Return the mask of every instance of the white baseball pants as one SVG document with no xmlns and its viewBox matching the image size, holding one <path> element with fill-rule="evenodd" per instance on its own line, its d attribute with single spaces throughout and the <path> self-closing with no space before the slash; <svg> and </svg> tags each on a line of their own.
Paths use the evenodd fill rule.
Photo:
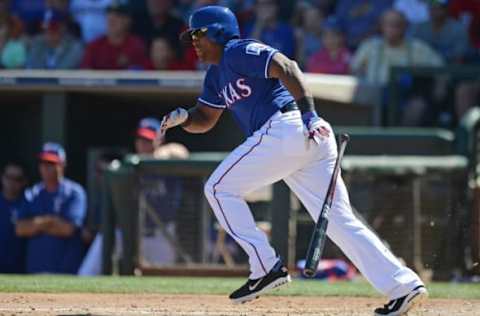
<svg viewBox="0 0 480 316">
<path fill-rule="evenodd" d="M 278 259 L 265 234 L 257 228 L 244 196 L 249 192 L 283 179 L 304 205 L 314 220 L 318 218 L 334 167 L 337 151 L 335 137 L 330 125 L 325 121 L 325 125 L 331 132 L 329 138 L 324 138 L 319 145 L 309 142 L 303 133 L 303 124 L 299 110 L 285 113 L 278 112 L 257 131 L 231 153 L 227 157 L 212 174 L 205 186 L 205 194 L 220 224 L 240 245 L 248 255 L 251 273 L 249 278 L 254 279 L 262 277 L 272 268 Z M 329 223 L 327 234 L 332 241 L 337 244 L 363 275 L 378 291 L 392 300 L 405 295 L 422 282 L 414 272 L 401 264 L 397 258 L 388 250 L 375 234 L 368 229 L 352 212 L 347 190 L 340 175 L 337 180 L 333 204 L 329 214 Z"/>
</svg>

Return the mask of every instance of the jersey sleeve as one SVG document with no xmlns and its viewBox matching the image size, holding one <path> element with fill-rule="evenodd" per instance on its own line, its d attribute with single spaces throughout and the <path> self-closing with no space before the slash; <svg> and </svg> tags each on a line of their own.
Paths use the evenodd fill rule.
<svg viewBox="0 0 480 316">
<path fill-rule="evenodd" d="M 86 194 L 82 187 L 78 186 L 73 192 L 70 200 L 64 211 L 63 216 L 75 226 L 78 227 L 82 227 L 86 213 Z"/>
<path fill-rule="evenodd" d="M 204 81 L 204 85 L 202 93 L 198 99 L 198 101 L 205 105 L 213 108 L 222 109 L 226 108 L 225 102 L 223 100 L 220 96 L 217 81 L 218 83 L 218 70 L 213 67 L 209 67 L 206 74 Z"/>
<path fill-rule="evenodd" d="M 229 66 L 236 72 L 245 76 L 259 78 L 269 78 L 268 73 L 268 69 L 273 56 L 278 50 L 262 43 L 256 42 L 251 42 L 247 44 L 237 47 L 229 52 L 228 61 Z"/>
</svg>

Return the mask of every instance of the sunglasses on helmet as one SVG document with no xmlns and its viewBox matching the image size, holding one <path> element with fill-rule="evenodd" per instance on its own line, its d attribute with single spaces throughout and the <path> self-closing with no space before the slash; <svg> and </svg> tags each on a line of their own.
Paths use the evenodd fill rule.
<svg viewBox="0 0 480 316">
<path fill-rule="evenodd" d="M 206 27 L 202 27 L 191 31 L 190 34 L 191 39 L 194 40 L 200 39 L 202 37 L 206 35 L 208 29 Z"/>
</svg>

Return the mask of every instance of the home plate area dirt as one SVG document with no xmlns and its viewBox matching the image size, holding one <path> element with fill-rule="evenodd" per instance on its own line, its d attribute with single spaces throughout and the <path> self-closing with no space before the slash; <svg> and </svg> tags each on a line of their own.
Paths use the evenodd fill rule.
<svg viewBox="0 0 480 316">
<path fill-rule="evenodd" d="M 249 303 L 241 305 L 232 305 L 225 296 L 211 295 L 172 295 L 150 294 L 52 294 L 0 293 L 0 316 L 29 315 L 81 316 L 160 315 L 229 315 L 239 316 L 244 315 L 266 316 L 275 315 L 314 315 L 318 316 L 337 315 L 353 315 L 357 316 L 373 315 L 373 309 L 385 303 L 385 301 L 379 298 L 323 297 L 302 297 L 266 296 Z M 463 300 L 429 299 L 424 305 L 408 314 L 415 315 L 436 316 L 440 315 L 457 316 L 471 316 L 480 315 L 480 300 Z"/>
</svg>

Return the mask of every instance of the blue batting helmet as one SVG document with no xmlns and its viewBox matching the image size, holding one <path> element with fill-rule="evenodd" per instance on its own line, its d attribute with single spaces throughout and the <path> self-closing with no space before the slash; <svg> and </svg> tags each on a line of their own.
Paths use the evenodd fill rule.
<svg viewBox="0 0 480 316">
<path fill-rule="evenodd" d="M 189 19 L 189 29 L 182 33 L 180 37 L 182 41 L 188 42 L 192 42 L 192 34 L 199 31 L 205 33 L 209 39 L 218 44 L 223 45 L 231 39 L 240 37 L 240 32 L 237 20 L 235 16 L 231 10 L 225 7 L 219 6 L 207 6 L 196 10 L 192 14 Z"/>
</svg>

